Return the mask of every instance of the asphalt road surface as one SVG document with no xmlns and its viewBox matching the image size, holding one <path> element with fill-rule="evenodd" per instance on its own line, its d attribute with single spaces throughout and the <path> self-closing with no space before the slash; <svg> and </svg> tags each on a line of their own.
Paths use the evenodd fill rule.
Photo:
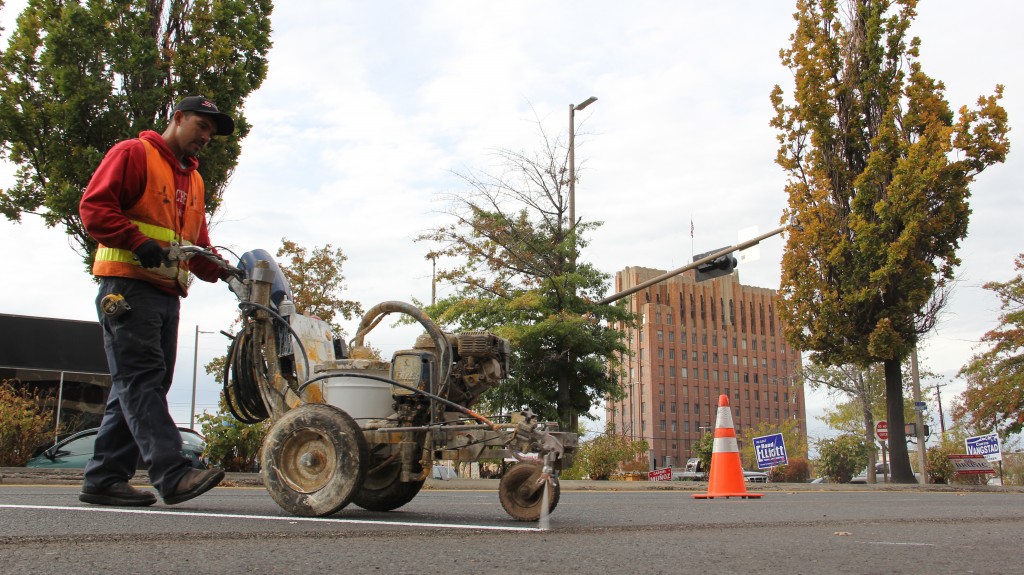
<svg viewBox="0 0 1024 575">
<path fill-rule="evenodd" d="M 691 491 L 563 489 L 558 507 L 547 521 L 526 524 L 509 519 L 498 501 L 495 483 L 483 482 L 462 490 L 426 489 L 404 508 L 390 513 L 373 513 L 351 506 L 328 518 L 296 518 L 279 509 L 262 487 L 219 487 L 197 499 L 170 508 L 160 503 L 148 508 L 112 508 L 81 504 L 74 485 L 0 485 L 0 573 L 294 574 L 361 573 L 398 574 L 633 573 L 1020 573 L 1024 550 L 1024 494 L 1019 491 L 939 491 L 923 489 L 793 490 L 776 485 L 760 499 L 693 500 Z"/>
</svg>

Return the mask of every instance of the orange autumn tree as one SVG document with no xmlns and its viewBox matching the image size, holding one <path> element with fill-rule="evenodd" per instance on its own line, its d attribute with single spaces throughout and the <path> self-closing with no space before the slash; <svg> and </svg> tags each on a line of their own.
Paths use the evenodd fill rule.
<svg viewBox="0 0 1024 575">
<path fill-rule="evenodd" d="M 798 0 L 791 46 L 781 51 L 782 63 L 792 71 L 795 87 L 787 99 L 777 85 L 772 96 L 779 142 L 777 162 L 787 173 L 788 208 L 784 217 L 797 223 L 790 231 L 783 260 L 779 305 L 789 343 L 812 354 L 812 361 L 820 365 L 883 364 L 893 482 L 915 482 L 904 437 L 902 361 L 934 323 L 947 298 L 949 283 L 960 260 L 955 253 L 968 231 L 970 184 L 986 167 L 1004 160 L 1009 149 L 1007 115 L 999 103 L 1004 88 L 997 86 L 993 95 L 980 97 L 974 110 L 963 106 L 956 117 L 945 98 L 945 84 L 927 75 L 918 60 L 921 40 L 905 37 L 916 12 L 916 0 Z"/>
<path fill-rule="evenodd" d="M 1024 345 L 1024 254 L 1019 254 L 1015 260 L 1016 277 L 1006 282 L 988 282 L 984 287 L 995 292 L 1001 301 L 1001 311 L 999 326 L 983 335 L 982 342 L 990 347 L 986 350 L 975 354 L 959 373 L 967 379 L 967 387 L 962 397 L 963 402 L 953 415 L 956 419 L 965 419 L 977 431 L 995 430 L 1004 436 L 1020 432 L 1024 426 Z"/>
</svg>

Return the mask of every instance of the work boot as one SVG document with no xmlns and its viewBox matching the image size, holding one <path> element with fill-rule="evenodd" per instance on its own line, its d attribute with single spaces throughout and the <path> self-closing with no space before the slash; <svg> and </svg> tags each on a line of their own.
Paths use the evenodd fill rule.
<svg viewBox="0 0 1024 575">
<path fill-rule="evenodd" d="M 148 506 L 156 503 L 156 497 L 152 492 L 140 490 L 133 487 L 126 482 L 118 482 L 105 489 L 100 489 L 88 487 L 83 487 L 79 497 L 80 501 L 93 504 L 119 506 Z"/>
<path fill-rule="evenodd" d="M 174 505 L 194 498 L 210 490 L 222 481 L 224 477 L 224 471 L 217 468 L 205 469 L 207 470 L 190 469 L 182 478 L 178 483 L 172 495 L 164 496 L 164 503 L 168 505 Z"/>
</svg>

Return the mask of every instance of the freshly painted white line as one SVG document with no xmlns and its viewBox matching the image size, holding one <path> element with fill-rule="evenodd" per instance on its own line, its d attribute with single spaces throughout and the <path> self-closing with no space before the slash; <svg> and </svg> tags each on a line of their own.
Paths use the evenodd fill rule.
<svg viewBox="0 0 1024 575">
<path fill-rule="evenodd" d="M 896 542 L 874 541 L 856 541 L 859 543 L 866 544 L 881 545 L 904 546 L 936 546 L 936 544 L 923 543 L 905 542 Z"/>
<path fill-rule="evenodd" d="M 320 517 L 276 516 L 266 516 L 235 514 L 207 513 L 167 510 L 105 507 L 46 506 L 34 505 L 0 504 L 0 509 L 6 508 L 12 509 L 55 510 L 147 515 L 186 516 L 219 519 L 225 518 L 253 520 L 297 522 L 331 523 L 435 528 L 500 531 L 527 532 L 542 532 L 546 529 L 529 527 L 428 523 L 393 521 L 383 520 L 379 521 Z"/>
</svg>

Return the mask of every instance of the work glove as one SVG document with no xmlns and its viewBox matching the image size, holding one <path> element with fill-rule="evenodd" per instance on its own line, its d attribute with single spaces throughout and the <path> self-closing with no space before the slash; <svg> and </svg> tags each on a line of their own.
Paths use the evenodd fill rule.
<svg viewBox="0 0 1024 575">
<path fill-rule="evenodd" d="M 248 299 L 248 289 L 244 282 L 234 275 L 232 275 L 224 280 L 228 285 L 230 290 L 237 296 L 239 300 L 244 301 Z"/>
<path fill-rule="evenodd" d="M 154 240 L 147 240 L 136 248 L 133 252 L 143 268 L 156 268 L 163 264 L 168 266 L 171 263 L 162 247 Z"/>
</svg>

